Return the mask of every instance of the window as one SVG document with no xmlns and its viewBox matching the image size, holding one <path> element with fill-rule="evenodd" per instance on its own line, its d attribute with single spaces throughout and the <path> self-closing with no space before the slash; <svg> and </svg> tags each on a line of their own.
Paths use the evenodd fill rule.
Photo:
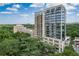
<svg viewBox="0 0 79 59">
<path fill-rule="evenodd" d="M 60 28 L 60 24 L 58 24 L 57 23 L 56 28 Z"/>
<path fill-rule="evenodd" d="M 50 28 L 52 29 L 52 33 L 54 28 L 54 27 Z"/>
<path fill-rule="evenodd" d="M 47 37 L 49 37 L 49 34 L 46 34 Z"/>
<path fill-rule="evenodd" d="M 57 15 L 56 14 L 55 19 L 61 19 L 61 15 Z"/>
<path fill-rule="evenodd" d="M 47 43 L 47 41 L 44 42 Z"/>
<path fill-rule="evenodd" d="M 48 40 L 52 41 L 54 40 L 50 39 Z"/>
<path fill-rule="evenodd" d="M 61 7 L 57 7 L 56 11 L 59 10 L 61 10 Z"/>
<path fill-rule="evenodd" d="M 51 36 L 54 37 L 54 33 L 53 32 Z"/>
<path fill-rule="evenodd" d="M 49 30 L 49 26 L 46 26 L 46 30 Z"/>
<path fill-rule="evenodd" d="M 56 11 L 55 14 L 61 14 L 61 11 Z"/>
<path fill-rule="evenodd" d="M 65 13 L 65 10 L 62 10 L 62 13 Z"/>
<path fill-rule="evenodd" d="M 65 26 L 62 26 L 62 29 L 65 29 Z"/>
<path fill-rule="evenodd" d="M 46 13 L 50 13 L 50 10 L 46 10 Z"/>
<path fill-rule="evenodd" d="M 61 39 L 60 34 L 56 34 L 56 38 L 60 39 L 60 37 Z"/>
<path fill-rule="evenodd" d="M 54 41 L 54 42 L 59 43 L 59 41 L 55 40 Z"/>
<path fill-rule="evenodd" d="M 54 44 L 56 45 L 54 46 L 58 48 L 60 46 L 58 44 Z"/>
<path fill-rule="evenodd" d="M 51 46 L 53 43 L 50 42 Z"/>
<path fill-rule="evenodd" d="M 63 20 L 65 17 L 62 17 Z"/>
<path fill-rule="evenodd" d="M 56 23 L 61 23 L 61 19 L 56 19 Z"/>
<path fill-rule="evenodd" d="M 54 14 L 54 9 L 51 9 L 51 14 Z"/>
</svg>

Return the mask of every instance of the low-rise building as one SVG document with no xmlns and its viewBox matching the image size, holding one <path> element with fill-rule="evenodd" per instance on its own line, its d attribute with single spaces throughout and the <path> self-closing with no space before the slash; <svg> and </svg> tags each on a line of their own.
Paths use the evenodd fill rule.
<svg viewBox="0 0 79 59">
<path fill-rule="evenodd" d="M 79 37 L 75 37 L 74 42 L 74 43 L 73 47 L 75 51 L 79 53 Z"/>
<path fill-rule="evenodd" d="M 27 28 L 20 24 L 18 25 L 17 25 L 13 27 L 13 31 L 14 33 L 19 32 L 27 33 L 31 34 L 32 37 L 33 35 L 33 30 Z"/>
</svg>

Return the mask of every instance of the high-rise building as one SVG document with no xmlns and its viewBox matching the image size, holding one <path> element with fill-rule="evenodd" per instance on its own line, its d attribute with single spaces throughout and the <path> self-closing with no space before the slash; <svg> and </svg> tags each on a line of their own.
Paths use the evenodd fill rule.
<svg viewBox="0 0 79 59">
<path fill-rule="evenodd" d="M 66 10 L 64 6 L 62 5 L 56 5 L 58 6 L 53 6 L 45 9 L 41 11 L 35 13 L 35 36 L 43 38 L 43 42 L 49 43 L 50 44 L 56 46 L 59 52 L 62 52 L 64 50 L 66 37 Z"/>
</svg>

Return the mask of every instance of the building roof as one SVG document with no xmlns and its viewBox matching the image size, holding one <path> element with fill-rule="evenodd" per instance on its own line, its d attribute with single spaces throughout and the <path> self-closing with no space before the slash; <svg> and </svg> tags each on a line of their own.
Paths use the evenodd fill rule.
<svg viewBox="0 0 79 59">
<path fill-rule="evenodd" d="M 15 26 L 24 26 L 22 24 L 18 24 Z"/>
<path fill-rule="evenodd" d="M 58 4 L 47 8 L 45 8 L 39 11 L 35 12 L 36 13 L 38 14 L 40 11 L 40 13 L 44 11 L 49 9 L 54 8 L 61 6 L 64 7 L 64 5 L 62 4 Z"/>
<path fill-rule="evenodd" d="M 75 40 L 73 41 L 79 41 L 79 37 L 75 37 Z"/>
</svg>

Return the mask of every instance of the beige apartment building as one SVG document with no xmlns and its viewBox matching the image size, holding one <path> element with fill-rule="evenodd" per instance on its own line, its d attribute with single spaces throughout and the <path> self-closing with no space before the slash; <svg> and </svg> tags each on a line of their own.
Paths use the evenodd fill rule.
<svg viewBox="0 0 79 59">
<path fill-rule="evenodd" d="M 14 33 L 19 32 L 27 33 L 31 34 L 31 36 L 35 35 L 33 34 L 33 30 L 27 28 L 20 24 L 16 24 L 18 25 L 14 26 L 13 31 Z"/>
</svg>

